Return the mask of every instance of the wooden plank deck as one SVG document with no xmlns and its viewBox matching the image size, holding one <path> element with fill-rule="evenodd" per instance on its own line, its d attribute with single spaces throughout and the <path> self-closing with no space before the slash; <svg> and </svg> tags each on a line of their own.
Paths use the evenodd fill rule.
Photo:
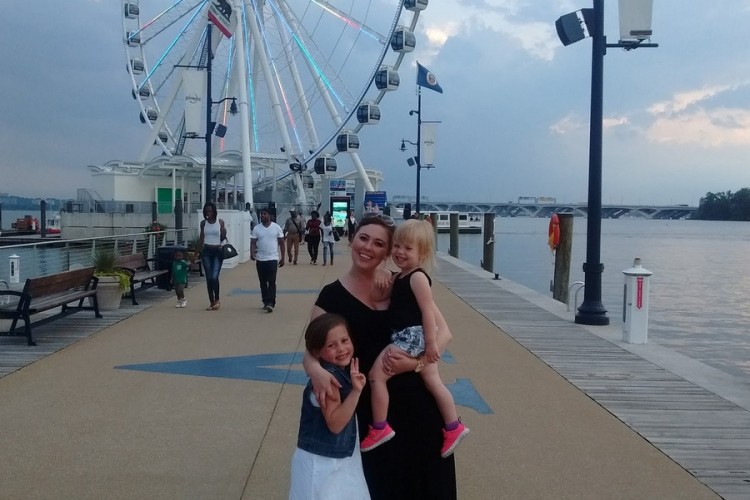
<svg viewBox="0 0 750 500">
<path fill-rule="evenodd" d="M 469 271 L 448 258 L 441 258 L 436 277 L 441 283 L 574 385 L 725 499 L 750 499 L 750 411 L 663 368 L 591 332 L 570 320 L 558 316 L 519 295 L 505 289 L 501 283 Z"/>
<path fill-rule="evenodd" d="M 105 329 L 161 301 L 174 295 L 174 292 L 158 289 L 154 287 L 138 293 L 139 305 L 133 306 L 129 298 L 123 298 L 119 310 L 101 310 L 102 318 L 95 318 L 92 311 L 79 311 L 57 318 L 47 315 L 36 320 L 32 324 L 32 329 L 37 346 L 27 346 L 25 337 L 12 336 L 0 336 L 0 378 L 5 376 L 60 350 L 78 341 Z"/>
</svg>

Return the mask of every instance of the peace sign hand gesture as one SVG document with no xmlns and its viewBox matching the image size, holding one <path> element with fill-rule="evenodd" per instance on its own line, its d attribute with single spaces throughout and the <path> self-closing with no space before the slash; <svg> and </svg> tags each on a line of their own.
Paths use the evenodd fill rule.
<svg viewBox="0 0 750 500">
<path fill-rule="evenodd" d="M 358 358 L 353 358 L 351 362 L 350 369 L 350 377 L 352 382 L 353 390 L 361 392 L 364 387 L 366 383 L 366 376 L 359 371 L 359 362 Z"/>
</svg>

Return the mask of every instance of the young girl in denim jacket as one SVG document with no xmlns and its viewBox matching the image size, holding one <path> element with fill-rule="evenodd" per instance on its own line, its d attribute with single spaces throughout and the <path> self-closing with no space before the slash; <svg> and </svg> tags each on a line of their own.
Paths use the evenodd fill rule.
<svg viewBox="0 0 750 500">
<path fill-rule="evenodd" d="M 335 500 L 370 499 L 363 472 L 358 440 L 357 422 L 354 413 L 366 380 L 365 375 L 359 372 L 359 360 L 353 357 L 354 349 L 345 319 L 338 315 L 326 313 L 311 321 L 305 333 L 306 350 L 319 359 L 321 366 L 334 375 L 341 386 L 339 393 L 326 394 L 325 401 L 318 402 L 309 381 L 303 393 L 297 448 L 292 458 L 290 500 Z"/>
</svg>

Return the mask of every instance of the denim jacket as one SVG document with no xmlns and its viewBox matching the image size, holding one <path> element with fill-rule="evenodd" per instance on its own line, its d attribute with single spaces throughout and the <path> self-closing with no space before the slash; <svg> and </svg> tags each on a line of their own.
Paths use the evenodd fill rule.
<svg viewBox="0 0 750 500">
<path fill-rule="evenodd" d="M 311 400 L 314 396 L 312 392 L 312 384 L 309 380 L 303 394 L 297 447 L 301 449 L 317 455 L 333 458 L 343 458 L 352 456 L 356 443 L 357 435 L 355 414 L 341 432 L 337 434 L 332 433 L 328 427 L 320 407 L 313 404 Z M 347 369 L 343 369 L 321 360 L 321 366 L 334 375 L 341 385 L 340 393 L 342 402 L 352 390 L 351 380 Z"/>
</svg>

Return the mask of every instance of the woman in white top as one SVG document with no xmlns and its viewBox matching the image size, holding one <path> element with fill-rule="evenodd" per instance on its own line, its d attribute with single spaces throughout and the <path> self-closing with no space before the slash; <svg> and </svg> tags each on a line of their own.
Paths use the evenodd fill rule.
<svg viewBox="0 0 750 500">
<path fill-rule="evenodd" d="M 336 229 L 332 225 L 332 219 L 330 213 L 325 213 L 323 223 L 320 228 L 322 233 L 323 255 L 323 266 L 326 266 L 327 262 L 327 255 L 330 251 L 330 262 L 332 266 L 334 262 L 334 254 L 333 250 L 335 239 L 333 233 Z"/>
<path fill-rule="evenodd" d="M 221 242 L 226 240 L 226 230 L 223 219 L 217 219 L 217 212 L 216 205 L 212 202 L 207 202 L 203 208 L 203 213 L 204 219 L 200 225 L 200 239 L 201 259 L 206 279 L 207 288 L 210 305 L 207 310 L 211 311 L 220 309 L 219 293 L 220 291 L 219 278 L 219 274 L 222 266 L 221 251 Z"/>
</svg>

